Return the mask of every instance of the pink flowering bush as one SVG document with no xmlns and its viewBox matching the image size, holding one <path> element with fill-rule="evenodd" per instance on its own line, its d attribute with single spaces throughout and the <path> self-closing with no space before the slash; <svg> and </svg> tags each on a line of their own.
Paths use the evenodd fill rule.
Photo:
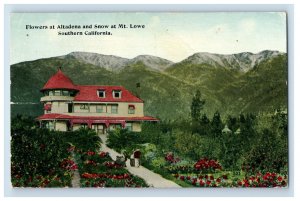
<svg viewBox="0 0 300 201">
<path fill-rule="evenodd" d="M 222 170 L 222 166 L 220 165 L 218 161 L 214 160 L 210 160 L 206 158 L 203 158 L 199 160 L 194 164 L 194 169 L 200 172 L 215 172 L 217 170 Z"/>
</svg>

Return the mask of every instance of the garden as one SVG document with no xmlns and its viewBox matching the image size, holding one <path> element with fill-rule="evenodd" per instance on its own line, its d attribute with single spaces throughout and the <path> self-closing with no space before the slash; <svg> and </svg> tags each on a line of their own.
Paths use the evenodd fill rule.
<svg viewBox="0 0 300 201">
<path fill-rule="evenodd" d="M 162 120 L 157 123 L 143 122 L 142 127 L 142 132 L 135 133 L 126 129 L 118 129 L 109 132 L 106 145 L 120 153 L 131 153 L 136 149 L 141 149 L 141 165 L 184 187 L 259 187 L 276 188 L 288 186 L 288 121 L 285 109 L 277 109 L 272 112 L 253 114 L 241 114 L 237 116 L 223 115 L 216 111 L 212 117 L 208 117 L 203 111 L 205 101 L 201 99 L 201 94 L 195 94 L 191 106 L 191 115 L 189 119 L 180 118 L 172 121 Z M 11 178 L 13 187 L 72 187 L 72 180 L 76 171 L 79 173 L 80 187 L 149 187 L 144 180 L 129 173 L 125 167 L 112 159 L 109 154 L 100 151 L 101 140 L 93 130 L 83 129 L 71 132 L 61 132 L 38 128 L 33 118 L 18 116 L 12 120 L 11 133 Z"/>
<path fill-rule="evenodd" d="M 80 187 L 149 187 L 144 180 L 129 173 L 122 164 L 118 164 L 112 160 L 108 153 L 99 151 L 101 140 L 93 130 L 87 129 L 81 129 L 71 132 L 66 132 L 50 131 L 47 129 L 41 129 L 36 127 L 33 118 L 18 116 L 12 120 L 11 161 L 11 179 L 13 187 L 72 187 L 72 181 L 75 171 L 78 171 L 80 176 Z"/>
<path fill-rule="evenodd" d="M 196 94 L 191 105 L 191 115 L 190 119 L 180 119 L 173 121 L 163 120 L 156 124 L 143 122 L 141 133 L 136 133 L 125 130 L 117 130 L 109 134 L 107 142 L 108 146 L 120 152 L 123 150 L 129 151 L 139 148 L 142 153 L 141 164 L 145 167 L 161 175 L 165 178 L 173 181 L 183 187 L 288 187 L 288 145 L 287 114 L 284 109 L 277 109 L 272 112 L 268 112 L 256 114 L 241 114 L 237 116 L 228 115 L 224 117 L 217 111 L 212 117 L 209 117 L 202 111 L 206 101 L 201 99 L 201 94 Z"/>
</svg>

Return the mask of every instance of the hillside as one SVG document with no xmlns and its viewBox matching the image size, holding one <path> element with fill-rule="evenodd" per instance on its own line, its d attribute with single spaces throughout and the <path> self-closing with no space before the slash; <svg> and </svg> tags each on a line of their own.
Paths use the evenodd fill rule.
<svg viewBox="0 0 300 201">
<path fill-rule="evenodd" d="M 229 114 L 238 114 L 241 112 L 249 112 L 268 111 L 278 107 L 287 107 L 287 59 L 285 54 L 268 51 L 264 51 L 260 57 L 256 55 L 257 60 L 255 65 L 246 70 L 239 68 L 226 65 L 224 67 L 222 63 L 217 65 L 213 59 L 206 62 L 203 60 L 195 62 L 193 55 L 179 63 L 174 63 L 157 57 L 143 55 L 137 57 L 130 62 L 121 58 L 115 59 L 112 55 L 108 62 L 106 67 L 93 64 L 78 58 L 69 56 L 68 58 L 61 57 L 42 59 L 15 64 L 11 66 L 11 102 L 22 104 L 12 104 L 12 116 L 19 113 L 36 116 L 42 113 L 42 107 L 39 103 L 41 95 L 40 90 L 48 79 L 52 75 L 56 72 L 58 67 L 62 67 L 64 73 L 72 79 L 74 83 L 78 84 L 101 85 L 122 85 L 140 97 L 145 101 L 145 114 L 155 116 L 164 119 L 177 119 L 189 117 L 191 100 L 193 95 L 197 89 L 201 90 L 204 99 L 206 99 L 205 111 L 210 117 L 217 109 L 222 115 Z M 243 53 L 233 56 L 245 59 L 256 54 L 249 53 Z M 119 70 L 114 70 L 107 68 L 109 65 Z M 140 83 L 140 88 L 135 87 L 137 83 Z"/>
</svg>

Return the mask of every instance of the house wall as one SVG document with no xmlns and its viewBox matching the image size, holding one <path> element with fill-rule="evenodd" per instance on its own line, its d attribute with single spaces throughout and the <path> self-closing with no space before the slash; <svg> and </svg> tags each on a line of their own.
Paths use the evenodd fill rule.
<svg viewBox="0 0 300 201">
<path fill-rule="evenodd" d="M 96 108 L 100 103 L 97 104 L 95 103 L 88 103 L 89 105 L 89 109 L 82 109 L 80 108 L 82 104 L 80 103 L 74 103 L 74 113 L 72 113 L 72 115 L 85 116 L 99 116 L 124 117 L 142 117 L 144 116 L 143 107 L 143 103 L 131 103 L 125 102 L 127 103 L 121 102 L 116 102 L 114 103 L 101 103 L 101 105 L 104 104 L 106 105 L 103 107 L 107 109 L 102 113 L 97 113 Z M 135 113 L 133 114 L 128 114 L 128 109 L 129 105 L 134 105 L 135 107 Z M 112 105 L 114 104 L 118 104 L 118 113 L 116 114 L 112 113 Z M 66 109 L 62 109 L 67 112 L 67 107 L 66 105 Z"/>
<path fill-rule="evenodd" d="M 56 121 L 55 124 L 55 130 L 60 131 L 67 131 L 67 126 L 66 121 Z"/>
<path fill-rule="evenodd" d="M 77 130 L 81 128 L 81 124 L 73 124 L 73 131 Z"/>
<path fill-rule="evenodd" d="M 68 113 L 68 103 L 64 102 L 57 101 L 55 102 L 50 103 L 52 104 L 51 109 L 51 113 Z"/>
<path fill-rule="evenodd" d="M 139 122 L 133 122 L 132 125 L 132 131 L 137 132 L 141 132 L 142 128 L 141 130 L 141 123 Z M 81 128 L 81 124 L 73 124 L 73 131 L 76 130 L 80 129 Z M 115 125 L 116 124 L 111 124 L 110 127 L 114 127 Z M 95 129 L 94 126 L 96 125 L 92 125 L 92 128 Z M 121 127 L 121 124 L 118 124 L 119 127 Z M 100 125 L 103 126 L 105 125 Z"/>
<path fill-rule="evenodd" d="M 132 128 L 134 132 L 141 132 L 142 131 L 141 127 L 141 123 L 139 122 L 133 122 Z"/>
</svg>

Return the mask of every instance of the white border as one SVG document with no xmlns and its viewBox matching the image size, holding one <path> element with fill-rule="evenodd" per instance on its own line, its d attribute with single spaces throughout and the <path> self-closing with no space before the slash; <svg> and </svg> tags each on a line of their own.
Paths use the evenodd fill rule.
<svg viewBox="0 0 300 201">
<path fill-rule="evenodd" d="M 285 196 L 293 196 L 294 190 L 294 118 L 294 90 L 293 86 L 294 82 L 294 31 L 293 22 L 294 14 L 293 5 L 280 4 L 262 5 L 257 4 L 231 5 L 184 5 L 123 5 L 119 4 L 115 5 L 85 5 L 6 5 L 3 13 L 5 18 L 4 31 L 4 58 L 4 69 L 1 71 L 4 78 L 4 91 L 4 112 L 4 135 L 5 167 L 4 176 L 5 180 L 4 185 L 4 196 L 11 196 L 24 197 L 31 196 L 59 196 L 63 197 L 68 196 L 73 197 L 108 196 L 198 196 L 213 196 L 217 197 L 224 196 L 244 196 L 248 197 L 257 196 L 274 196 L 278 197 Z M 289 188 L 285 189 L 227 189 L 223 188 L 213 189 L 201 189 L 197 188 L 193 189 L 11 189 L 9 168 L 10 158 L 10 94 L 10 80 L 9 55 L 9 13 L 12 12 L 103 12 L 107 11 L 126 11 L 130 12 L 139 11 L 154 11 L 158 12 L 169 11 L 175 11 L 192 12 L 203 11 L 207 12 L 212 11 L 286 11 L 288 14 L 288 47 L 289 69 L 289 145 L 290 171 L 289 175 L 290 179 Z"/>
</svg>

